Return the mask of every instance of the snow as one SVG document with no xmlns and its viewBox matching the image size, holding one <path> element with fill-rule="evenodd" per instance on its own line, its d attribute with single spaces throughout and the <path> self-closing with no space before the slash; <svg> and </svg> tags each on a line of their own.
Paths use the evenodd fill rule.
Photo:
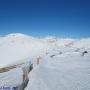
<svg viewBox="0 0 90 90">
<path fill-rule="evenodd" d="M 90 50 L 90 38 L 86 38 L 84 39 L 80 39 L 72 46 L 79 48 L 89 48 Z"/>
<path fill-rule="evenodd" d="M 23 77 L 21 77 L 23 74 L 23 70 L 22 72 L 21 68 L 16 68 L 7 72 L 1 73 L 0 74 L 0 88 L 2 86 L 6 87 L 7 86 L 11 87 L 20 85 L 21 84 L 22 84 Z"/>
<path fill-rule="evenodd" d="M 80 56 L 76 57 L 72 57 L 74 58 L 68 57 L 62 57 L 60 58 L 56 57 L 52 59 L 49 57 L 43 59 L 42 63 L 38 66 L 30 73 L 29 78 L 30 76 L 28 87 L 24 90 L 30 90 L 28 89 L 33 90 L 90 90 L 90 60 L 90 56 L 88 57 L 84 57 L 84 58 Z"/>
<path fill-rule="evenodd" d="M 3 36 L 1 40 L 0 38 L 0 66 L 1 68 L 13 63 L 18 61 L 21 60 L 25 59 L 26 58 L 30 58 L 43 54 L 43 52 L 46 52 L 46 50 L 50 49 L 50 46 L 46 43 L 42 41 L 32 37 L 27 36 L 22 34 L 16 34 L 18 33 L 14 34 L 6 35 L 4 38 Z"/>
<path fill-rule="evenodd" d="M 16 65 L 17 67 L 7 72 L 1 73 L 0 74 L 0 85 L 11 85 L 11 86 L 19 84 L 21 84 L 22 80 L 22 75 L 23 73 L 22 68 L 29 68 L 29 65 L 33 63 L 34 68 L 33 69 L 29 74 L 28 77 L 29 77 L 29 81 L 27 87 L 26 86 L 25 90 L 90 90 L 90 38 L 77 39 L 65 38 L 59 38 L 51 36 L 50 37 L 40 38 L 33 37 L 18 33 L 14 33 L 12 34 L 11 34 L 0 37 L 0 69 L 6 67 Z M 40 56 L 40 60 L 38 65 L 36 64 L 38 56 L 39 58 Z M 84 51 L 88 51 L 84 55 L 83 57 L 82 54 Z"/>
</svg>

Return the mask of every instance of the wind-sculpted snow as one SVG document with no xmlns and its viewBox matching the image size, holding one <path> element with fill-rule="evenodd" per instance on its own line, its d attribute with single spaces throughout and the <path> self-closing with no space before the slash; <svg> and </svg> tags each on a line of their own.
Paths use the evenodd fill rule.
<svg viewBox="0 0 90 90">
<path fill-rule="evenodd" d="M 25 76 L 24 79 L 27 82 L 29 78 L 29 82 L 26 87 L 25 90 L 90 90 L 90 38 L 80 39 L 62 38 L 53 37 L 39 38 L 33 37 L 18 33 L 14 33 L 12 34 L 11 34 L 0 37 L 0 67 L 1 71 L 0 76 L 0 82 L 2 82 L 2 84 L 9 82 L 10 82 L 8 85 L 20 84 L 22 81 L 23 76 Z M 33 65 L 33 69 L 30 73 L 28 72 L 32 69 L 29 68 L 31 64 L 29 63 L 30 61 Z M 15 73 L 17 73 L 17 78 L 15 77 Z M 6 70 L 5 67 L 9 67 Z M 12 68 L 10 68 L 9 66 L 12 66 Z M 22 62 L 24 62 L 23 66 L 22 63 Z M 29 77 L 28 79 L 28 75 L 29 73 Z M 11 70 L 9 71 L 8 69 L 9 69 Z M 3 69 L 4 71 L 4 72 L 2 71 Z M 25 75 L 22 74 L 25 73 Z M 8 78 L 9 80 L 9 81 L 7 80 Z M 38 61 L 38 65 L 37 63 Z"/>
<path fill-rule="evenodd" d="M 33 90 L 90 90 L 90 60 L 90 56 L 88 57 L 74 56 L 72 57 L 69 56 L 65 57 L 54 57 L 53 59 L 49 57 L 43 59 L 42 63 L 38 66 L 31 72 L 29 77 L 30 77 L 28 85 L 26 89 L 24 90 L 30 90 L 28 89 Z"/>
</svg>

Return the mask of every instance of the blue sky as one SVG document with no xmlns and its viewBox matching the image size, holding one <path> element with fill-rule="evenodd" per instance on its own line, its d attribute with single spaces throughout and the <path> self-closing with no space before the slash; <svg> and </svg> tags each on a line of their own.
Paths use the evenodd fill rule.
<svg viewBox="0 0 90 90">
<path fill-rule="evenodd" d="M 0 35 L 4 34 L 13 33 L 15 32 L 28 34 L 34 36 L 45 36 L 52 35 L 62 37 L 73 37 L 77 38 L 84 37 L 90 37 L 90 0 L 0 0 Z"/>
</svg>

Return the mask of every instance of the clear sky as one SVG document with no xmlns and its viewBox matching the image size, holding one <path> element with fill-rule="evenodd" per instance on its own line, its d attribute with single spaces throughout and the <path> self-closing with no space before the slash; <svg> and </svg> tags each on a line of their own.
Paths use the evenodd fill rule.
<svg viewBox="0 0 90 90">
<path fill-rule="evenodd" d="M 0 0 L 0 35 L 4 34 L 13 33 L 15 32 L 28 34 L 34 36 L 44 36 L 53 35 L 61 37 L 76 37 L 74 38 L 83 37 L 90 37 L 90 0 Z"/>
</svg>

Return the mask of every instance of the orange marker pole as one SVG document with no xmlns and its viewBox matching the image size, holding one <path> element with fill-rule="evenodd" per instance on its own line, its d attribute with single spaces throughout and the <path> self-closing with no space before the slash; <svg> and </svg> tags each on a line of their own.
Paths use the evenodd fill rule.
<svg viewBox="0 0 90 90">
<path fill-rule="evenodd" d="M 40 55 L 37 59 L 36 64 L 38 65 L 40 62 L 40 57 L 41 59 Z"/>
</svg>

